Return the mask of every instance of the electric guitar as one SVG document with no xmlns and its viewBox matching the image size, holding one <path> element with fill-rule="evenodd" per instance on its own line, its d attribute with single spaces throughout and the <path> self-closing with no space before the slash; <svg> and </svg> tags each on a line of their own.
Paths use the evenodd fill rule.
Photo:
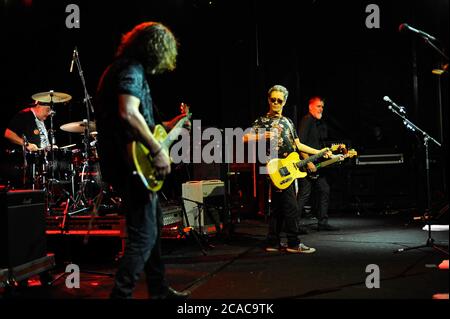
<svg viewBox="0 0 450 319">
<path fill-rule="evenodd" d="M 267 169 L 269 176 L 276 187 L 280 189 L 285 189 L 289 187 L 295 179 L 299 178 L 303 178 L 308 174 L 300 169 L 310 162 L 313 162 L 324 155 L 328 150 L 335 151 L 343 145 L 333 145 L 328 149 L 324 150 L 315 155 L 313 155 L 301 161 L 298 152 L 293 152 L 283 159 L 278 159 L 280 158 L 270 160 L 267 164 Z"/>
<path fill-rule="evenodd" d="M 343 156 L 338 156 L 322 162 L 315 164 L 316 167 L 318 171 L 318 169 L 326 167 L 338 162 L 339 163 L 343 161 L 347 158 L 351 158 L 355 156 L 357 156 L 357 152 L 353 149 L 348 150 L 344 149 L 343 154 Z M 312 172 L 308 173 L 308 177 L 312 179 L 316 179 L 320 176 L 319 175 L 316 170 L 316 172 Z"/>
<path fill-rule="evenodd" d="M 156 178 L 156 170 L 153 164 L 153 160 L 149 150 L 141 142 L 133 141 L 129 146 L 129 152 L 131 156 L 134 167 L 134 171 L 133 173 L 139 177 L 143 184 L 148 190 L 156 192 L 162 188 L 163 184 L 163 180 Z M 183 103 L 180 104 L 181 114 L 177 116 L 177 122 L 168 134 L 164 127 L 159 124 L 155 126 L 153 134 L 162 147 L 162 149 L 168 152 L 169 148 L 178 137 L 184 124 L 190 119 L 191 115 L 189 112 L 189 107 Z"/>
</svg>

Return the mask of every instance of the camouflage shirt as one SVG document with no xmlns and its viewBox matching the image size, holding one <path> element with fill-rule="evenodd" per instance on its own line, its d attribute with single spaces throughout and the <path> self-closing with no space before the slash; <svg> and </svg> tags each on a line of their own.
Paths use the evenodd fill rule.
<svg viewBox="0 0 450 319">
<path fill-rule="evenodd" d="M 275 146 L 279 158 L 284 158 L 296 150 L 296 146 L 294 140 L 298 138 L 297 134 L 292 121 L 288 118 L 283 116 L 279 118 L 267 114 L 264 116 L 262 116 L 255 120 L 253 124 L 253 129 L 255 129 L 256 133 L 263 133 L 264 128 L 267 131 L 275 130 L 277 142 Z"/>
</svg>

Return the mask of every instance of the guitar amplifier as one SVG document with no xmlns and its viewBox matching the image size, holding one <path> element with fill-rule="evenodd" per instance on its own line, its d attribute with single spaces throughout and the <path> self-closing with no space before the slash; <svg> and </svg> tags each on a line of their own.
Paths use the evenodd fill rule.
<svg viewBox="0 0 450 319">
<path fill-rule="evenodd" d="M 163 225 L 161 231 L 161 238 L 179 238 L 183 232 L 184 225 L 184 221 L 182 207 L 178 205 L 161 205 L 162 213 Z"/>
<path fill-rule="evenodd" d="M 207 234 L 218 232 L 223 225 L 221 218 L 223 211 L 225 194 L 224 189 L 224 182 L 219 180 L 205 180 L 201 181 L 191 181 L 182 184 L 182 196 L 188 219 L 185 223 L 197 230 Z"/>
<path fill-rule="evenodd" d="M 404 163 L 404 159 L 403 154 L 399 153 L 400 154 L 387 154 L 365 155 L 359 155 L 356 159 L 356 165 L 383 165 L 400 164 Z"/>
<path fill-rule="evenodd" d="M 46 256 L 45 219 L 45 192 L 41 190 L 16 190 L 12 191 L 0 191 L 0 267 L 12 268 Z"/>
</svg>

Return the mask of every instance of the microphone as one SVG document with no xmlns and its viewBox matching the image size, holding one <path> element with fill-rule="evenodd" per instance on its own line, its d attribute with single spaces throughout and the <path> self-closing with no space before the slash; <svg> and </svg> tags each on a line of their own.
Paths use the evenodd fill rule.
<svg viewBox="0 0 450 319">
<path fill-rule="evenodd" d="M 421 36 L 433 41 L 437 41 L 438 40 L 434 37 L 420 30 L 414 28 L 408 25 L 407 23 L 404 23 L 399 26 L 399 31 L 401 32 L 407 30 L 415 33 L 420 35 Z"/>
<path fill-rule="evenodd" d="M 387 102 L 398 109 L 400 113 L 406 114 L 406 111 L 404 107 L 402 106 L 397 105 L 396 103 L 391 100 L 388 96 L 384 96 L 383 99 L 383 100 Z"/>
<path fill-rule="evenodd" d="M 76 58 L 76 46 L 73 51 L 73 54 L 70 67 L 70 73 L 72 73 L 73 69 L 74 62 Z"/>
</svg>

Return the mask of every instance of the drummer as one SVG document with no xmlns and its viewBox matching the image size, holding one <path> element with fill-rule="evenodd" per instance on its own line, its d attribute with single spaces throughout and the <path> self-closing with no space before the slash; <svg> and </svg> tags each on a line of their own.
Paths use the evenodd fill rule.
<svg viewBox="0 0 450 319">
<path fill-rule="evenodd" d="M 45 126 L 44 122 L 51 113 L 51 107 L 45 103 L 37 101 L 32 106 L 21 111 L 13 117 L 5 131 L 4 137 L 12 143 L 24 147 L 29 151 L 36 151 L 49 148 L 50 144 L 48 136 L 48 132 Z"/>
</svg>

